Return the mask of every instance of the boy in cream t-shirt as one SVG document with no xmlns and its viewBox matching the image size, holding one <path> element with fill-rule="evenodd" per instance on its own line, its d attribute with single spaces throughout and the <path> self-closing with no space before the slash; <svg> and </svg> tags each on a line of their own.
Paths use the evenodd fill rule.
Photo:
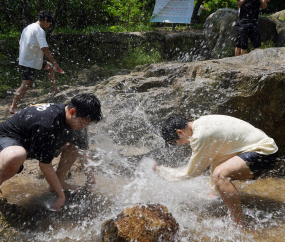
<svg viewBox="0 0 285 242">
<path fill-rule="evenodd" d="M 273 139 L 268 137 L 265 133 L 246 122 L 233 117 L 222 115 L 210 115 L 203 116 L 193 122 L 189 122 L 185 118 L 179 117 L 171 117 L 164 122 L 162 129 L 162 135 L 167 144 L 175 144 L 182 145 L 189 142 L 193 151 L 189 162 L 186 166 L 178 168 L 173 168 L 155 165 L 153 168 L 162 178 L 173 181 L 189 179 L 200 175 L 210 164 L 211 168 L 211 186 L 219 192 L 225 204 L 229 210 L 233 221 L 242 226 L 244 226 L 240 197 L 235 187 L 231 182 L 233 180 L 242 180 L 255 178 L 274 166 L 277 156 L 278 149 Z"/>
</svg>

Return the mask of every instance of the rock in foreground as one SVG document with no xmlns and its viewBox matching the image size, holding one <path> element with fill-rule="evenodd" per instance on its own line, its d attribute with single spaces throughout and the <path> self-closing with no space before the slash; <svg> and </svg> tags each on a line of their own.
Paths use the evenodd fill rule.
<svg viewBox="0 0 285 242">
<path fill-rule="evenodd" d="M 178 224 L 172 215 L 165 206 L 158 204 L 139 204 L 135 206 L 126 209 L 114 219 L 110 219 L 103 224 L 101 233 L 102 241 L 107 242 L 113 242 L 136 241 L 145 242 L 168 241 L 174 241 L 179 228 Z"/>
</svg>

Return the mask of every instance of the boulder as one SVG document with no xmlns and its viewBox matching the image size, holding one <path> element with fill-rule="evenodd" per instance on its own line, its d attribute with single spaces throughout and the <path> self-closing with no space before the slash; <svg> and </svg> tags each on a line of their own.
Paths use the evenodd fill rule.
<svg viewBox="0 0 285 242">
<path fill-rule="evenodd" d="M 277 12 L 271 15 L 272 18 L 275 18 L 281 20 L 285 20 L 285 10 L 284 10 Z"/>
<path fill-rule="evenodd" d="M 175 115 L 183 116 L 189 120 L 194 120 L 202 115 L 213 114 L 223 114 L 233 116 L 244 120 L 262 130 L 276 141 L 281 155 L 285 155 L 285 70 L 285 48 L 269 48 L 262 50 L 256 50 L 244 56 L 188 63 L 169 62 L 146 65 L 135 68 L 135 72 L 125 75 L 113 76 L 94 86 L 86 87 L 81 86 L 67 90 L 66 94 L 71 97 L 75 94 L 85 92 L 93 92 L 101 101 L 103 109 L 104 122 L 100 122 L 92 128 L 92 132 L 108 135 L 118 146 L 144 148 L 149 151 L 148 156 L 155 158 L 157 162 L 177 166 L 183 161 L 183 156 L 178 160 L 176 155 L 163 149 L 164 142 L 160 134 L 161 124 L 169 117 Z M 66 101 L 66 97 L 61 93 L 54 97 L 50 96 L 41 97 L 37 102 L 59 102 Z M 185 160 L 191 152 L 188 146 L 181 146 L 185 148 Z"/>
<path fill-rule="evenodd" d="M 125 69 L 117 70 L 107 70 L 96 65 L 94 65 L 89 68 L 90 69 L 82 69 L 78 74 L 78 75 L 74 77 L 77 81 L 76 82 L 77 85 L 83 85 L 87 86 L 96 85 L 96 84 L 101 82 L 110 77 L 116 75 L 125 75 L 130 73 L 130 71 Z"/>
<path fill-rule="evenodd" d="M 285 43 L 285 21 L 280 20 L 276 18 L 272 18 L 272 21 L 274 21 L 276 25 L 277 36 L 276 39 L 276 46 L 279 47 L 284 47 Z"/>
<path fill-rule="evenodd" d="M 172 215 L 164 205 L 156 204 L 138 204 L 138 205 L 124 209 L 122 213 L 118 215 L 115 219 L 111 219 L 105 222 L 102 227 L 101 236 L 103 242 L 120 242 L 129 241 L 152 242 L 163 241 L 174 242 L 178 232 L 179 228 L 178 224 Z"/>
</svg>

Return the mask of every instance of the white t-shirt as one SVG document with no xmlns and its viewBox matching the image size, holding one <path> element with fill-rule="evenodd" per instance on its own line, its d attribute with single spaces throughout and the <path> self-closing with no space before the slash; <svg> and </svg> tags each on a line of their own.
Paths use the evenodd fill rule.
<svg viewBox="0 0 285 242">
<path fill-rule="evenodd" d="M 214 189 L 214 182 L 212 177 L 212 173 L 217 166 L 240 153 L 252 151 L 264 155 L 268 155 L 276 153 L 278 149 L 273 139 L 268 137 L 264 132 L 256 128 L 247 122 L 233 117 L 222 115 L 207 115 L 209 116 L 204 116 L 193 122 L 193 135 L 190 140 L 190 144 L 192 149 L 192 154 L 189 162 L 185 167 L 175 168 L 160 166 L 157 170 L 159 175 L 167 180 L 183 180 L 195 177 L 199 175 L 211 164 L 211 185 Z"/>
<path fill-rule="evenodd" d="M 20 44 L 19 53 L 19 65 L 27 67 L 29 67 L 40 70 L 42 67 L 44 54 L 41 48 L 45 47 L 49 47 L 48 46 L 46 39 L 45 31 L 37 24 L 33 23 L 29 25 L 22 31 L 21 38 L 19 44 Z"/>
</svg>

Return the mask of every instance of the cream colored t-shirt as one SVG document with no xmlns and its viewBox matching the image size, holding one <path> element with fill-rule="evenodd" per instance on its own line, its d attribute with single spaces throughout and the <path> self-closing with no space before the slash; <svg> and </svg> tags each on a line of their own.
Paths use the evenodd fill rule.
<svg viewBox="0 0 285 242">
<path fill-rule="evenodd" d="M 188 164 L 183 167 L 175 168 L 160 166 L 157 169 L 159 175 L 166 180 L 183 180 L 195 177 L 199 175 L 211 164 L 211 185 L 214 189 L 214 182 L 212 177 L 212 173 L 217 166 L 240 153 L 252 151 L 264 155 L 268 155 L 277 152 L 278 148 L 273 139 L 268 137 L 264 132 L 256 128 L 247 122 L 233 117 L 222 115 L 207 115 L 209 116 L 204 116 L 193 122 L 193 135 L 190 140 L 190 144 L 192 149 L 192 155 Z"/>
</svg>

